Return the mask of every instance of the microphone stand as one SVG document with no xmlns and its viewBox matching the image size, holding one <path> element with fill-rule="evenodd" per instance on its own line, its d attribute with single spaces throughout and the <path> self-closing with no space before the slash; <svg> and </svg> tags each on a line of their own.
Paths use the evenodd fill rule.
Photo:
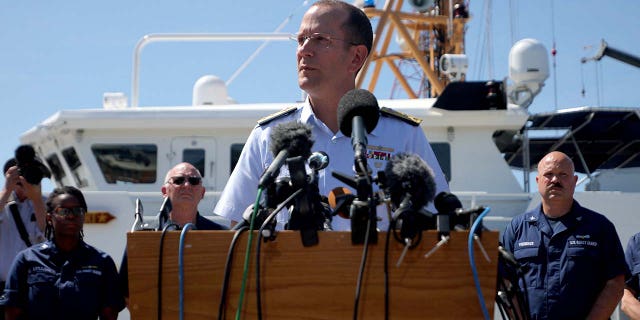
<svg viewBox="0 0 640 320">
<path fill-rule="evenodd" d="M 171 212 L 172 208 L 172 206 L 170 198 L 168 196 L 164 198 L 164 199 L 157 215 L 157 220 L 158 224 L 156 230 L 158 231 L 163 229 L 165 224 L 168 222 L 169 218 L 169 212 Z"/>
<path fill-rule="evenodd" d="M 450 237 L 450 217 L 451 219 L 450 213 L 446 212 L 439 212 L 436 216 L 437 221 L 438 241 L 434 247 L 423 256 L 426 258 L 428 258 L 449 241 Z"/>
<path fill-rule="evenodd" d="M 400 266 L 408 250 L 416 247 L 420 243 L 422 236 L 422 224 L 418 215 L 418 210 L 414 209 L 411 199 L 411 195 L 407 193 L 395 211 L 390 222 L 391 230 L 393 233 L 395 240 L 404 245 L 404 248 L 396 264 L 396 268 Z M 400 234 L 397 230 L 398 226 L 400 229 Z"/>
<path fill-rule="evenodd" d="M 286 161 L 289 169 L 291 180 L 293 190 L 300 189 L 303 191 L 295 198 L 295 203 L 291 211 L 291 216 L 286 228 L 290 230 L 300 230 L 301 239 L 304 246 L 310 246 L 317 245 L 319 241 L 317 230 L 323 230 L 325 217 L 320 202 L 319 190 L 316 184 L 308 182 L 305 167 L 305 159 L 301 156 L 289 158 Z"/>
<path fill-rule="evenodd" d="M 135 206 L 134 221 L 134 222 L 130 231 L 132 232 L 137 231 L 143 230 L 144 219 L 143 218 L 143 212 L 144 212 L 142 203 L 140 199 L 141 198 L 136 198 Z"/>
<path fill-rule="evenodd" d="M 373 196 L 372 184 L 372 180 L 365 161 L 364 163 L 360 160 L 356 159 L 356 176 L 352 178 L 336 171 L 331 173 L 335 178 L 357 190 L 357 195 L 351 204 L 350 208 L 351 234 L 352 244 L 364 244 L 367 237 L 367 227 L 369 230 L 368 243 L 377 243 L 378 235 L 377 229 L 376 206 L 375 200 Z"/>
</svg>

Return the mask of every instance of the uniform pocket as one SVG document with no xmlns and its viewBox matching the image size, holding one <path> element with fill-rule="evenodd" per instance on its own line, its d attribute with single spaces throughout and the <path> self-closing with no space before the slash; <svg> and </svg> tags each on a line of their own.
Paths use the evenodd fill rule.
<svg viewBox="0 0 640 320">
<path fill-rule="evenodd" d="M 519 248 L 514 251 L 514 255 L 516 259 L 520 264 L 523 271 L 525 275 L 525 279 L 527 287 L 532 287 L 536 288 L 541 286 L 543 282 L 543 279 L 541 279 L 541 265 L 539 255 L 539 247 L 535 246 L 528 246 L 530 247 Z"/>
<path fill-rule="evenodd" d="M 38 304 L 33 306 L 37 309 L 47 309 L 44 307 L 55 303 L 56 299 L 58 296 L 58 289 L 56 285 L 56 282 L 59 278 L 57 274 L 46 272 L 36 272 L 28 275 L 27 278 L 27 282 L 29 293 L 29 301 Z"/>
</svg>

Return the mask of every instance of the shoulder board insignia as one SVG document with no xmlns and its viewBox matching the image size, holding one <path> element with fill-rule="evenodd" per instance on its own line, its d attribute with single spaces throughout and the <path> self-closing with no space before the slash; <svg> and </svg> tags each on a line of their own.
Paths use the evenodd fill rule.
<svg viewBox="0 0 640 320">
<path fill-rule="evenodd" d="M 297 106 L 291 106 L 293 107 L 286 108 L 275 113 L 269 115 L 258 120 L 257 122 L 259 126 L 265 125 L 272 121 L 290 114 L 296 110 L 297 110 Z"/>
<path fill-rule="evenodd" d="M 381 107 L 380 111 L 382 115 L 391 117 L 396 118 L 413 126 L 418 126 L 421 124 L 422 120 L 418 118 L 386 107 Z"/>
</svg>

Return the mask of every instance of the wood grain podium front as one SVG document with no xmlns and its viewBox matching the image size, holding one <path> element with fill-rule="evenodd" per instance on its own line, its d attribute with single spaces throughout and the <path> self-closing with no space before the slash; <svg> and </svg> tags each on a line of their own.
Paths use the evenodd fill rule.
<svg viewBox="0 0 640 320">
<path fill-rule="evenodd" d="M 350 232 L 319 232 L 319 245 L 303 248 L 299 233 L 294 231 L 283 231 L 278 233 L 275 241 L 262 243 L 260 266 L 262 314 L 263 319 L 351 319 L 353 315 L 356 284 L 364 245 L 352 245 Z M 390 242 L 388 270 L 389 280 L 389 319 L 482 319 L 482 313 L 474 283 L 467 250 L 468 232 L 451 232 L 451 240 L 426 259 L 424 255 L 437 244 L 437 232 L 425 231 L 418 247 L 408 251 L 401 265 L 395 267 L 404 247 L 392 238 Z M 223 281 L 226 257 L 233 235 L 232 231 L 190 231 L 185 236 L 183 254 L 184 278 L 184 319 L 217 319 Z M 159 245 L 161 232 L 140 232 L 128 233 L 130 312 L 132 319 L 157 319 Z M 378 243 L 370 245 L 360 298 L 358 319 L 384 319 L 384 254 L 386 232 L 378 234 Z M 164 240 L 161 307 L 163 319 L 179 319 L 179 305 L 178 255 L 180 231 L 167 232 Z M 488 263 L 474 241 L 475 259 L 485 304 L 492 316 L 496 289 L 498 233 L 484 231 L 481 241 L 492 260 Z M 234 252 L 226 302 L 226 319 L 234 319 L 238 306 L 248 234 L 241 235 Z M 255 244 L 257 239 L 254 235 L 250 257 L 250 268 L 241 315 L 241 319 L 257 319 L 256 307 Z"/>
</svg>

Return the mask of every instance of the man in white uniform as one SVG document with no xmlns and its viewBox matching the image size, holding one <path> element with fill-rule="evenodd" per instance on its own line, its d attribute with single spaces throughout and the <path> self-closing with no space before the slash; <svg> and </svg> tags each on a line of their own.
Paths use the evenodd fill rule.
<svg viewBox="0 0 640 320">
<path fill-rule="evenodd" d="M 271 130 L 279 123 L 298 121 L 311 126 L 314 143 L 311 151 L 325 151 L 330 157 L 330 165 L 319 173 L 319 190 L 321 195 L 328 195 L 333 188 L 346 185 L 331 175 L 333 170 L 349 175 L 354 175 L 354 155 L 351 139 L 340 132 L 337 116 L 339 102 L 345 93 L 355 88 L 356 75 L 364 63 L 371 49 L 373 34 L 369 19 L 360 9 L 342 1 L 322 0 L 313 4 L 303 17 L 297 37 L 297 50 L 298 84 L 309 96 L 303 107 L 290 108 L 260 120 L 247 140 L 238 162 L 213 212 L 236 222 L 242 221 L 242 215 L 246 208 L 255 202 L 259 178 L 274 159 L 269 147 Z M 420 126 L 420 121 L 393 111 L 383 109 L 377 125 L 367 136 L 367 162 L 374 175 L 385 168 L 386 161 L 399 152 L 415 153 L 425 160 L 434 172 L 437 193 L 448 190 L 448 185 L 435 156 Z M 333 230 L 350 230 L 350 221 L 336 216 L 332 223 Z M 377 227 L 385 231 L 388 224 L 386 214 L 377 213 L 381 220 Z M 282 214 L 278 219 L 279 223 L 286 223 L 287 217 Z"/>
</svg>

